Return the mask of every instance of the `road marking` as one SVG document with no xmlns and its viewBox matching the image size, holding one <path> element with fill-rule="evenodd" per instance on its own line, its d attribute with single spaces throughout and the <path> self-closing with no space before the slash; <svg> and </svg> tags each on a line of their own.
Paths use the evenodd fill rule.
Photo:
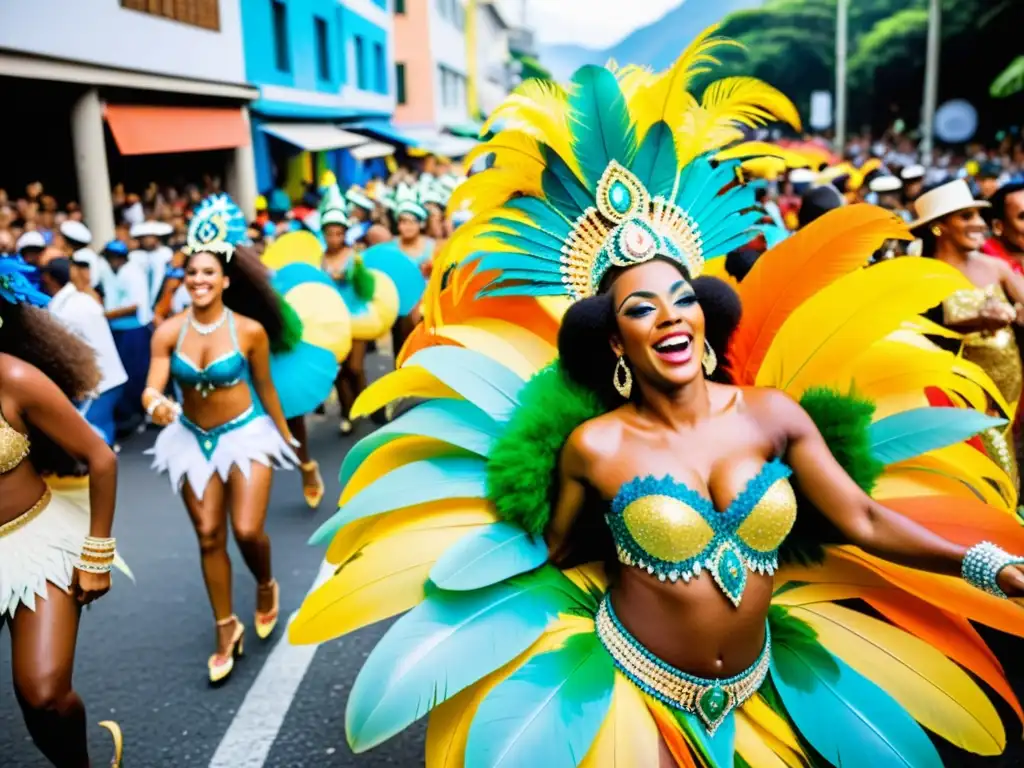
<svg viewBox="0 0 1024 768">
<path fill-rule="evenodd" d="M 293 700 L 319 646 L 300 646 L 289 644 L 286 630 L 277 642 L 249 690 L 209 764 L 209 768 L 262 768 L 276 739 Z M 313 591 L 327 581 L 336 569 L 325 561 L 309 591 Z M 289 617 L 288 624 L 296 617 L 294 613 Z"/>
</svg>

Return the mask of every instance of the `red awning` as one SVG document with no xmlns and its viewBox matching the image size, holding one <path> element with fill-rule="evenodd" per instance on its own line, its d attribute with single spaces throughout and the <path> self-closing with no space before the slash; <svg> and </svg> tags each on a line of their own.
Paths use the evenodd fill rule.
<svg viewBox="0 0 1024 768">
<path fill-rule="evenodd" d="M 124 155 L 158 154 L 234 148 L 246 145 L 251 141 L 247 123 L 240 108 L 122 105 L 106 104 L 105 116 L 120 152 Z"/>
</svg>

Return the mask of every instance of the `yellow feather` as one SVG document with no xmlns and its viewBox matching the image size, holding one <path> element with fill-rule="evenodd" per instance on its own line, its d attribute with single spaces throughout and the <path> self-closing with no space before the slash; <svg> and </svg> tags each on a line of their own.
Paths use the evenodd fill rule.
<svg viewBox="0 0 1024 768">
<path fill-rule="evenodd" d="M 798 739 L 791 726 L 776 712 L 766 703 L 761 694 L 756 694 L 745 703 L 740 710 L 746 717 L 775 743 L 792 753 L 801 757 L 805 757 Z M 775 750 L 781 753 L 780 749 Z"/>
<path fill-rule="evenodd" d="M 462 324 L 444 326 L 444 335 L 465 347 L 485 354 L 513 371 L 526 381 L 557 357 L 557 350 L 549 343 L 522 327 L 509 322 L 495 319 L 481 318 L 466 321 Z"/>
<path fill-rule="evenodd" d="M 524 82 L 498 107 L 493 111 L 480 132 L 484 136 L 496 123 L 500 122 L 502 131 L 513 130 L 521 131 L 546 145 L 556 152 L 582 181 L 583 177 L 573 151 L 572 134 L 569 121 L 568 96 L 565 88 L 553 82 L 533 79 Z"/>
<path fill-rule="evenodd" d="M 896 259 L 851 274 L 824 288 L 794 311 L 779 330 L 757 374 L 757 386 L 774 386 L 798 398 L 809 387 L 828 380 L 834 371 L 897 328 L 904 319 L 927 310 L 964 285 L 965 279 L 958 271 L 940 262 L 928 259 Z"/>
<path fill-rule="evenodd" d="M 795 754 L 786 749 L 781 755 L 777 748 L 752 721 L 741 708 L 735 712 L 735 748 L 738 755 L 743 758 L 747 765 L 759 768 L 803 768 L 806 763 L 800 760 Z"/>
<path fill-rule="evenodd" d="M 526 651 L 508 664 L 431 710 L 426 737 L 426 768 L 465 768 L 465 752 L 470 726 L 480 704 L 492 690 L 509 677 L 533 656 L 560 648 L 571 635 L 594 631 L 594 621 L 580 617 L 562 616 Z"/>
<path fill-rule="evenodd" d="M 963 749 L 982 755 L 999 755 L 1005 746 L 1005 734 L 999 715 L 986 695 L 963 670 L 930 645 L 898 628 L 858 612 L 830 603 L 791 609 L 792 615 L 808 623 L 817 633 L 822 644 L 888 693 L 924 726 Z"/>
<path fill-rule="evenodd" d="M 889 468 L 876 484 L 873 497 L 882 502 L 888 499 L 893 499 L 933 495 L 945 495 L 958 498 L 977 500 L 977 495 L 966 485 L 956 480 L 933 473 L 917 470 L 906 470 Z M 999 497 L 993 490 L 992 495 Z"/>
<path fill-rule="evenodd" d="M 620 672 L 616 671 L 611 707 L 588 753 L 580 764 L 580 768 L 648 768 L 659 765 L 660 733 L 643 696 L 635 686 Z"/>
<path fill-rule="evenodd" d="M 615 71 L 622 92 L 628 103 L 643 88 L 651 86 L 655 81 L 657 76 L 651 68 L 637 65 L 627 65 Z"/>
<path fill-rule="evenodd" d="M 325 642 L 410 609 L 425 597 L 424 588 L 432 567 L 443 553 L 472 530 L 481 528 L 489 523 L 467 524 L 462 510 L 451 514 L 451 525 L 441 528 L 442 513 L 416 521 L 423 527 L 414 524 L 366 545 L 328 581 L 305 598 L 297 615 L 289 626 L 289 640 L 297 644 L 309 644 Z"/>
<path fill-rule="evenodd" d="M 913 459 L 892 465 L 887 469 L 887 473 L 912 472 L 939 472 L 950 476 L 966 484 L 987 503 L 995 507 L 1009 511 L 1016 510 L 1016 490 L 1008 475 L 996 464 L 984 454 L 969 445 L 962 443 L 941 449 Z"/>
<path fill-rule="evenodd" d="M 461 399 L 457 393 L 445 385 L 424 369 L 417 366 L 407 366 L 392 372 L 372 383 L 357 398 L 350 413 L 353 419 L 368 415 L 402 397 L 411 397 Z"/>
<path fill-rule="evenodd" d="M 366 457 L 353 474 L 340 495 L 339 506 L 342 506 L 362 490 L 391 471 L 412 462 L 440 456 L 471 456 L 469 452 L 457 448 L 439 439 L 416 436 L 405 436 L 383 444 Z"/>
<path fill-rule="evenodd" d="M 707 70 L 698 65 L 717 62 L 708 52 L 721 45 L 736 44 L 713 36 L 718 27 L 714 26 L 706 30 L 691 43 L 668 70 L 658 75 L 640 75 L 635 68 L 627 70 L 626 80 L 628 88 L 627 99 L 630 114 L 636 125 L 637 143 L 641 143 L 652 126 L 659 121 L 664 121 L 674 128 L 683 114 L 697 105 L 697 101 L 688 89 L 693 77 Z"/>
<path fill-rule="evenodd" d="M 602 563 L 598 562 L 593 562 L 564 571 L 564 575 L 572 581 L 577 587 L 586 592 L 598 591 L 604 593 L 608 588 L 608 578 Z"/>
<path fill-rule="evenodd" d="M 536 172 L 538 179 L 545 166 L 544 160 L 537 141 L 522 131 L 504 130 L 485 143 L 479 144 L 469 152 L 463 162 L 467 167 L 480 158 L 489 154 L 495 154 L 494 167 L 519 169 L 525 172 Z"/>
<path fill-rule="evenodd" d="M 768 142 L 748 141 L 721 151 L 716 155 L 715 160 L 722 161 L 734 159 L 771 158 L 779 159 L 783 163 L 783 167 L 794 168 L 799 168 L 808 166 L 806 158 L 800 153 Z"/>
<path fill-rule="evenodd" d="M 516 195 L 521 194 L 536 197 L 543 197 L 540 174 L 526 173 L 516 168 L 492 168 L 486 173 L 475 174 L 456 188 L 449 201 L 449 210 L 467 209 L 476 214 L 501 207 Z"/>
</svg>

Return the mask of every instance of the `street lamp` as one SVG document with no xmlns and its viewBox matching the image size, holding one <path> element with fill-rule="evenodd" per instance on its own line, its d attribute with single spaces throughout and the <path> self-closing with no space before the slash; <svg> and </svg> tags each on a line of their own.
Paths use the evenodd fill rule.
<svg viewBox="0 0 1024 768">
<path fill-rule="evenodd" d="M 927 38 L 926 65 L 922 117 L 922 133 L 921 148 L 922 160 L 925 165 L 930 165 L 933 159 L 934 139 L 934 123 L 937 104 L 939 65 L 941 13 L 940 0 L 929 0 L 929 18 Z"/>
<path fill-rule="evenodd" d="M 848 43 L 848 0 L 837 0 L 836 40 L 836 73 L 835 124 L 835 144 L 838 151 L 842 154 L 846 141 L 847 109 L 847 86 L 846 82 Z"/>
</svg>

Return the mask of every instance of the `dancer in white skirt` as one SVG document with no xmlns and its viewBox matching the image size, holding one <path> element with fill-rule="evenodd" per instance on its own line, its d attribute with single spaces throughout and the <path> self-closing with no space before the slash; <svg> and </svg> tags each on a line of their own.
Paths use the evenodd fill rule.
<svg viewBox="0 0 1024 768">
<path fill-rule="evenodd" d="M 91 393 L 101 379 L 92 349 L 40 307 L 49 301 L 23 277 L 24 266 L 9 258 L 0 258 L 0 630 L 6 625 L 11 634 L 13 684 L 30 736 L 48 761 L 59 767 L 89 765 L 84 704 L 71 685 L 81 608 L 109 591 L 116 544 L 111 535 L 115 504 L 117 464 L 114 454 L 71 403 Z M 83 465 L 88 471 L 90 495 L 88 511 L 51 492 L 43 476 L 68 473 Z M 101 723 L 115 735 L 115 765 L 120 765 L 121 735 L 116 723 Z"/>
<path fill-rule="evenodd" d="M 181 492 L 199 539 L 203 572 L 217 627 L 216 652 L 207 660 L 210 683 L 218 683 L 228 678 L 243 647 L 244 626 L 232 610 L 231 565 L 226 546 L 229 508 L 235 539 L 257 583 L 255 633 L 263 640 L 271 634 L 278 620 L 279 592 L 271 570 L 271 545 L 264 526 L 274 466 L 292 466 L 297 462 L 288 428 L 270 373 L 270 348 L 289 329 L 264 267 L 252 251 L 238 245 L 246 235 L 244 216 L 225 195 L 208 199 L 196 212 L 189 229 L 184 283 L 192 300 L 190 310 L 161 324 L 152 341 L 152 362 L 142 403 L 155 422 L 165 427 L 153 447 L 154 468 L 169 474 L 174 489 Z M 171 378 L 182 392 L 180 405 L 163 395 Z"/>
</svg>

